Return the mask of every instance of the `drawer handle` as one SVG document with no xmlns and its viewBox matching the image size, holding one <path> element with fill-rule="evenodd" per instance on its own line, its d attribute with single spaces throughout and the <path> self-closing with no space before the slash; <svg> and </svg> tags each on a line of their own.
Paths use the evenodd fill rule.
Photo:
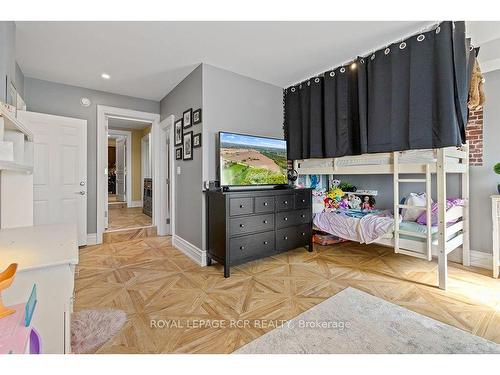
<svg viewBox="0 0 500 375">
<path fill-rule="evenodd" d="M 305 236 L 307 234 L 304 232 L 302 232 L 302 236 Z"/>
<path fill-rule="evenodd" d="M 263 204 L 264 206 L 268 206 L 268 202 L 264 202 Z"/>
<path fill-rule="evenodd" d="M 285 206 L 286 205 L 288 204 L 288 201 L 285 201 L 283 202 Z"/>
<path fill-rule="evenodd" d="M 240 208 L 244 208 L 244 205 L 242 204 L 239 205 Z"/>
<path fill-rule="evenodd" d="M 246 248 L 244 246 L 240 246 L 240 250 L 244 250 Z"/>
<path fill-rule="evenodd" d="M 238 225 L 242 228 L 246 225 L 243 224 Z"/>
<path fill-rule="evenodd" d="M 301 214 L 301 218 L 305 218 L 305 214 Z"/>
<path fill-rule="evenodd" d="M 286 217 L 284 217 L 284 221 L 287 221 L 289 219 Z"/>
<path fill-rule="evenodd" d="M 263 220 L 263 223 L 266 224 L 268 223 L 268 220 Z"/>
<path fill-rule="evenodd" d="M 302 203 L 305 203 L 307 201 L 304 199 L 302 199 Z"/>
<path fill-rule="evenodd" d="M 288 240 L 288 237 L 286 236 L 284 236 L 284 240 Z"/>
<path fill-rule="evenodd" d="M 264 241 L 263 244 L 266 245 L 268 244 L 268 241 Z"/>
</svg>

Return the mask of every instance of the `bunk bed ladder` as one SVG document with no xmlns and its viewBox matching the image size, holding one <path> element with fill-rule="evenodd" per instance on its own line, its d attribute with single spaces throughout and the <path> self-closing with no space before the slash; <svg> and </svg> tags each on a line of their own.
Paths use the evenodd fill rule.
<svg viewBox="0 0 500 375">
<path fill-rule="evenodd" d="M 431 216 L 432 210 L 432 199 L 431 201 L 432 191 L 431 168 L 430 164 L 425 164 L 425 178 L 400 178 L 399 173 L 399 152 L 393 152 L 393 170 L 394 198 L 394 252 L 425 259 L 432 261 L 432 220 Z M 408 208 L 409 206 L 400 203 L 399 188 L 399 183 L 425 183 L 426 199 L 426 204 L 425 208 L 427 225 L 426 225 L 426 234 L 415 233 L 400 230 L 400 220 L 399 209 L 404 208 Z M 426 247 L 426 251 L 423 253 L 401 249 L 400 248 L 400 236 L 401 234 L 413 237 L 425 239 Z"/>
</svg>

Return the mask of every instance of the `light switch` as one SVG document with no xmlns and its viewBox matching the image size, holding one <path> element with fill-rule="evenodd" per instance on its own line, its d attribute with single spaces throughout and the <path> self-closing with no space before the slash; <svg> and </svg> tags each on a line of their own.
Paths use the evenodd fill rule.
<svg viewBox="0 0 500 375">
<path fill-rule="evenodd" d="M 181 167 L 179 166 L 177 166 L 177 175 L 180 175 L 181 173 Z"/>
</svg>

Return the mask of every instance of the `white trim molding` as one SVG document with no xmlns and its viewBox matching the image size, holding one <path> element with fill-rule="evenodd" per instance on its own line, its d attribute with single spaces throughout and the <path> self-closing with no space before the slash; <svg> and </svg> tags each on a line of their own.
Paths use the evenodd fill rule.
<svg viewBox="0 0 500 375">
<path fill-rule="evenodd" d="M 97 237 L 97 233 L 90 233 L 88 234 L 87 235 L 87 246 L 90 246 L 98 244 Z"/>
<path fill-rule="evenodd" d="M 478 251 L 470 251 L 470 265 L 476 267 L 492 270 L 493 266 L 492 258 L 492 254 Z"/>
<path fill-rule="evenodd" d="M 175 235 L 172 238 L 172 245 L 187 256 L 193 260 L 201 266 L 205 266 L 207 265 L 206 261 L 207 259 L 206 255 L 206 251 L 200 249 L 191 243 L 179 236 Z"/>
<path fill-rule="evenodd" d="M 108 129 L 108 134 L 125 137 L 126 139 L 126 167 L 125 165 L 126 171 L 126 198 L 127 206 L 131 207 L 132 201 L 132 178 L 133 180 L 132 171 L 132 132 L 123 130 Z M 108 145 L 109 148 L 109 142 Z"/>
<path fill-rule="evenodd" d="M 151 123 L 152 154 L 156 154 L 158 145 L 155 141 L 159 131 L 160 114 L 132 110 L 128 109 L 99 105 L 97 107 L 97 169 L 96 173 L 97 187 L 97 237 L 98 243 L 102 243 L 102 239 L 105 227 L 105 208 L 107 193 L 107 167 L 106 163 L 107 149 L 107 128 L 108 118 L 115 118 L 137 120 Z M 158 191 L 159 183 L 155 177 L 155 168 L 152 173 L 154 187 L 153 190 L 153 208 L 152 221 L 154 226 L 159 220 L 159 200 L 155 198 L 155 191 Z M 153 159 L 153 168 L 156 163 Z"/>
<path fill-rule="evenodd" d="M 128 207 L 131 208 L 139 207 L 143 207 L 143 201 L 141 200 L 135 200 L 137 201 L 132 201 Z"/>
</svg>

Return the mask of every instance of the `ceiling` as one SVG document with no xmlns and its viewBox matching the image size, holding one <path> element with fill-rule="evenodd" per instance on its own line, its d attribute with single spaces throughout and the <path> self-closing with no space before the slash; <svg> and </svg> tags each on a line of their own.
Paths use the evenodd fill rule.
<svg viewBox="0 0 500 375">
<path fill-rule="evenodd" d="M 379 48 L 417 32 L 431 23 L 422 21 L 400 22 L 359 22 L 334 21 L 330 22 L 17 22 L 16 49 L 17 61 L 26 76 L 119 94 L 155 100 L 160 100 L 201 62 L 217 66 L 256 79 L 284 87 Z M 479 41 L 490 41 L 500 36 L 500 23 L 490 22 L 488 26 L 474 21 Z M 103 80 L 100 76 L 103 71 L 111 75 L 111 80 Z M 490 31 L 493 23 L 495 32 Z"/>
<path fill-rule="evenodd" d="M 112 118 L 108 118 L 108 127 L 111 129 L 130 130 L 134 130 L 134 129 L 138 130 L 143 129 L 151 125 L 151 123 L 144 122 L 140 121 L 136 121 L 124 119 Z"/>
</svg>

